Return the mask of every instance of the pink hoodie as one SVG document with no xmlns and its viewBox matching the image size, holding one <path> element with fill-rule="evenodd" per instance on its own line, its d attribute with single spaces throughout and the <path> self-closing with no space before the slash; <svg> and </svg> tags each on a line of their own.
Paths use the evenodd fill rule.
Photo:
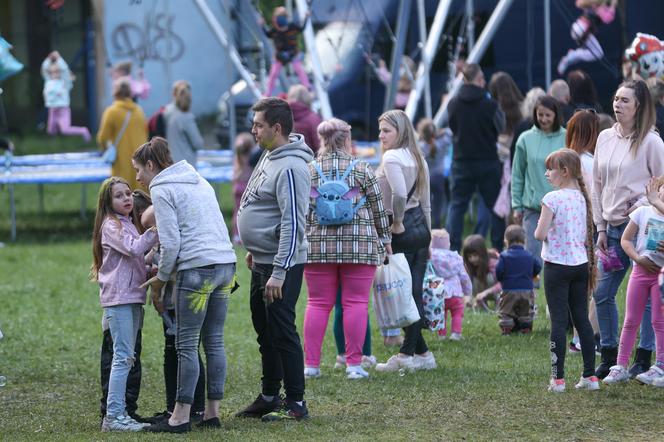
<svg viewBox="0 0 664 442">
<path fill-rule="evenodd" d="M 128 217 L 117 215 L 118 222 L 108 216 L 101 226 L 102 235 L 101 240 L 103 252 L 102 263 L 98 273 L 98 280 L 100 287 L 100 301 L 102 307 L 137 303 L 144 304 L 146 297 L 146 289 L 140 287 L 147 279 L 147 269 L 144 255 L 158 242 L 157 232 L 150 230 L 141 235 Z"/>
</svg>

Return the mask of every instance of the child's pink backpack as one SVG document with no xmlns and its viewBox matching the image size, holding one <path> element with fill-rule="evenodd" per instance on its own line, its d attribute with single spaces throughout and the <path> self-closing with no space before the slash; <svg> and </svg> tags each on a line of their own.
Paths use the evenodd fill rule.
<svg viewBox="0 0 664 442">
<path fill-rule="evenodd" d="M 604 24 L 609 24 L 614 21 L 615 17 L 615 7 L 605 4 L 603 4 L 595 8 L 594 12 L 600 19 Z"/>
</svg>

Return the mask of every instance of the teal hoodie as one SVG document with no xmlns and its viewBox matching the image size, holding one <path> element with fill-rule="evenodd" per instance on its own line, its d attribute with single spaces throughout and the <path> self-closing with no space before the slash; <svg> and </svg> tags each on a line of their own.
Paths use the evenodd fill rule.
<svg viewBox="0 0 664 442">
<path fill-rule="evenodd" d="M 535 126 L 523 133 L 518 137 L 512 168 L 512 181 L 511 186 L 512 206 L 513 210 L 520 211 L 524 209 L 541 210 L 541 201 L 544 195 L 554 189 L 545 178 L 545 160 L 550 153 L 565 147 L 566 130 L 562 127 L 556 132 L 546 134 Z"/>
</svg>

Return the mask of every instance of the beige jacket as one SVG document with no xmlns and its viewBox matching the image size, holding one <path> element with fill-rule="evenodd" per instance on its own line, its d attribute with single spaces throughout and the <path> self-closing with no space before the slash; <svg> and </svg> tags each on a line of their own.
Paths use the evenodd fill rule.
<svg viewBox="0 0 664 442">
<path fill-rule="evenodd" d="M 645 194 L 645 185 L 651 177 L 658 177 L 664 174 L 664 143 L 657 133 L 651 129 L 638 148 L 635 157 L 630 150 L 630 137 L 622 135 L 618 122 L 612 127 L 601 132 L 598 138 L 594 155 L 592 195 L 593 220 L 599 231 L 606 230 L 607 223 L 616 226 L 628 221 L 628 210 L 634 206 L 639 207 L 648 204 Z"/>
</svg>

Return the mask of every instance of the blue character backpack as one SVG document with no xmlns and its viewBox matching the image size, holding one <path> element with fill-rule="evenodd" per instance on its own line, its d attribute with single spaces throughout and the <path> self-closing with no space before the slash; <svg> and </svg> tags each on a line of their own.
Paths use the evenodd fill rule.
<svg viewBox="0 0 664 442">
<path fill-rule="evenodd" d="M 352 199 L 360 193 L 359 187 L 350 187 L 346 180 L 358 160 L 353 160 L 340 178 L 339 171 L 337 167 L 330 171 L 329 178 L 325 175 L 316 161 L 312 162 L 314 166 L 321 178 L 322 183 L 317 187 L 312 186 L 310 196 L 315 199 L 316 203 L 314 211 L 319 225 L 341 225 L 349 223 L 353 218 L 356 212 L 364 205 L 366 198 L 364 195 L 355 206 Z"/>
</svg>

